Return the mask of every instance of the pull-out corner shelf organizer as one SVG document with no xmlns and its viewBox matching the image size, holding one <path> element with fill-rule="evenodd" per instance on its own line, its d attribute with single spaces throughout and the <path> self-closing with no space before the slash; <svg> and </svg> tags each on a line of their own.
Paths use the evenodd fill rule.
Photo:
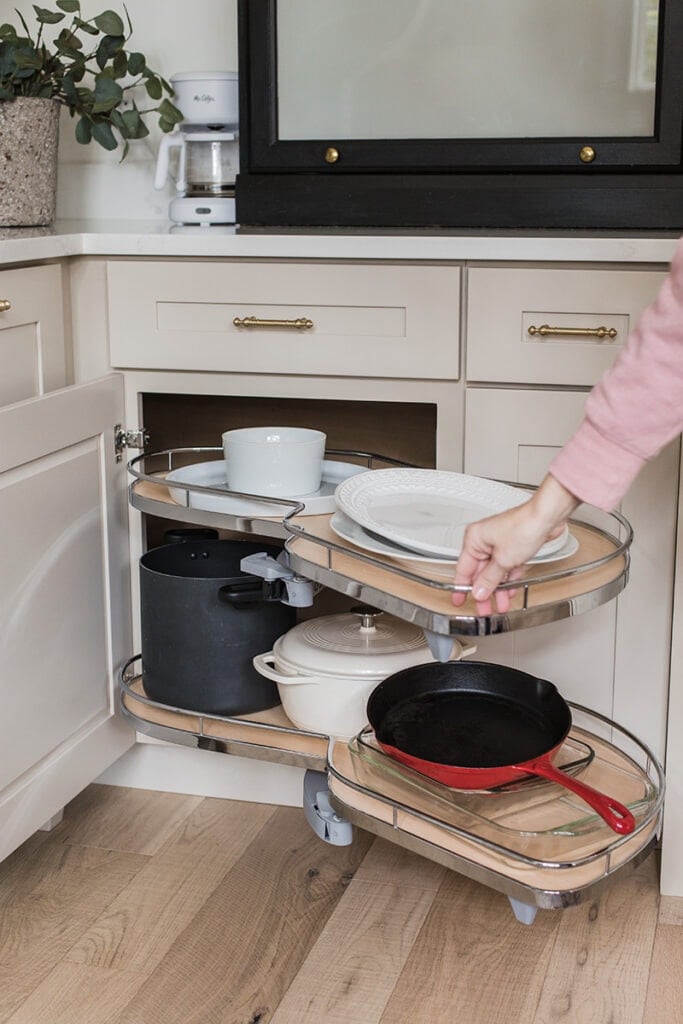
<svg viewBox="0 0 683 1024">
<path fill-rule="evenodd" d="M 121 679 L 121 712 L 140 732 L 173 742 L 306 768 L 307 816 L 321 836 L 333 842 L 350 841 L 337 826 L 348 821 L 447 866 L 508 895 L 517 918 L 530 924 L 538 908 L 561 908 L 580 902 L 618 872 L 636 865 L 653 850 L 660 828 L 665 776 L 657 760 L 641 741 L 612 721 L 585 708 L 573 707 L 573 727 L 559 755 L 559 764 L 629 806 L 637 825 L 630 835 L 618 835 L 578 799 L 551 782 L 527 780 L 504 791 L 464 793 L 430 781 L 393 761 L 378 749 L 370 729 L 348 742 L 295 728 L 280 708 L 233 718 L 165 706 L 146 697 L 137 657 L 125 666 Z M 422 626 L 435 653 L 454 637 L 496 634 L 556 621 L 596 607 L 616 597 L 627 583 L 632 529 L 622 516 L 583 506 L 570 529 L 579 542 L 578 551 L 563 560 L 529 567 L 506 614 L 478 615 L 469 597 L 457 610 L 452 602 L 453 582 L 432 567 L 403 563 L 362 550 L 332 532 L 329 514 L 306 514 L 302 504 L 292 500 L 265 504 L 268 515 L 254 515 L 254 503 L 265 500 L 246 495 L 250 514 L 206 508 L 206 495 L 226 497 L 226 491 L 188 484 L 174 485 L 175 501 L 164 479 L 170 471 L 189 462 L 220 459 L 222 449 L 180 449 L 140 456 L 131 461 L 130 503 L 140 511 L 163 518 L 257 536 L 284 539 L 291 573 Z M 353 458 L 370 467 L 397 462 L 366 453 L 328 452 L 327 458 Z"/>
</svg>

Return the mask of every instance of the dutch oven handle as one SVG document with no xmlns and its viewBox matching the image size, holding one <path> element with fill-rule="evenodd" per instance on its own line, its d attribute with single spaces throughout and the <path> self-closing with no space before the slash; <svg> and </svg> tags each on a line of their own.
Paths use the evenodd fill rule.
<svg viewBox="0 0 683 1024">
<path fill-rule="evenodd" d="M 266 581 L 259 577 L 253 576 L 244 576 L 218 588 L 218 597 L 220 602 L 234 606 L 245 606 L 258 604 L 264 602 L 280 601 L 283 595 L 284 587 L 281 580 Z"/>
<path fill-rule="evenodd" d="M 277 683 L 289 685 L 294 685 L 305 684 L 317 681 L 315 677 L 308 677 L 297 674 L 290 675 L 279 672 L 275 667 L 275 658 L 273 650 L 262 654 L 254 656 L 252 660 L 252 664 L 259 674 Z"/>
</svg>

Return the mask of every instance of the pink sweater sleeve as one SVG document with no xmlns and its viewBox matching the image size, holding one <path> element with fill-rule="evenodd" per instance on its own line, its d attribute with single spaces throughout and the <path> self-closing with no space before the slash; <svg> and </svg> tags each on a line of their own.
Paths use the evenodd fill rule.
<svg viewBox="0 0 683 1024">
<path fill-rule="evenodd" d="M 550 473 L 579 498 L 607 510 L 614 508 L 622 498 L 642 466 L 683 430 L 683 238 L 678 243 L 670 269 L 654 302 L 646 309 L 614 364 L 597 383 L 587 398 L 584 420 L 576 432 L 550 465 Z"/>
</svg>

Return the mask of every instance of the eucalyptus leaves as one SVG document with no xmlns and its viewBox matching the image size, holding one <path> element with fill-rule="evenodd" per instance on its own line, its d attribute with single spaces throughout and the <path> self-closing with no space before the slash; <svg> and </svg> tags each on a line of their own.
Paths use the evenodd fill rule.
<svg viewBox="0 0 683 1024">
<path fill-rule="evenodd" d="M 182 119 L 182 114 L 172 103 L 173 89 L 161 75 L 148 67 L 143 53 L 125 49 L 133 30 L 125 5 L 126 25 L 120 15 L 109 9 L 90 19 L 82 18 L 80 0 L 56 0 L 56 10 L 33 5 L 37 26 L 33 36 L 21 12 L 16 12 L 21 27 L 20 31 L 10 24 L 0 24 L 0 101 L 11 101 L 19 97 L 53 98 L 68 108 L 72 116 L 77 116 L 76 139 L 84 145 L 93 140 L 108 150 L 113 150 L 123 141 L 123 159 L 129 150 L 129 140 L 145 138 L 149 133 L 144 116 L 156 113 L 161 131 L 168 132 Z M 143 86 L 153 105 L 140 110 L 131 93 L 138 86 Z M 44 38 L 44 28 L 66 22 L 70 14 L 71 19 L 49 43 Z"/>
</svg>

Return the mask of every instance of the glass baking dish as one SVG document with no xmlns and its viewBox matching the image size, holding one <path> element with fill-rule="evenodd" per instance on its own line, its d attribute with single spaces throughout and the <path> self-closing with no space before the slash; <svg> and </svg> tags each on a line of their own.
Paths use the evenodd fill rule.
<svg viewBox="0 0 683 1024">
<path fill-rule="evenodd" d="M 429 822 L 485 839 L 504 851 L 542 861 L 571 859 L 608 847 L 622 839 L 578 797 L 554 783 L 533 777 L 492 791 L 454 790 L 398 763 L 380 749 L 370 727 L 348 742 L 348 751 L 356 784 L 404 810 L 417 812 Z M 645 747 L 614 723 L 592 712 L 572 706 L 573 726 L 555 761 L 558 766 L 627 805 L 636 819 L 636 833 L 651 823 L 660 809 L 663 793 L 663 777 L 660 766 Z"/>
</svg>

